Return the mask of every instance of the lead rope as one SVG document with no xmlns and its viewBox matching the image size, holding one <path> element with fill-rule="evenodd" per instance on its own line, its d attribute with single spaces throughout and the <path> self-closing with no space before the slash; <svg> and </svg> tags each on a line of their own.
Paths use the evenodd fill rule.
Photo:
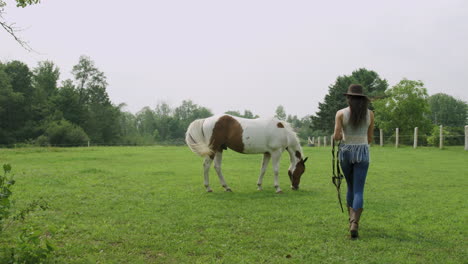
<svg viewBox="0 0 468 264">
<path fill-rule="evenodd" d="M 337 195 L 340 206 L 342 213 L 344 213 L 344 212 L 341 199 L 340 189 L 342 180 L 344 177 L 341 171 L 339 163 L 339 146 L 337 152 L 335 156 L 335 140 L 332 140 L 332 170 L 333 172 L 332 181 L 335 186 L 337 191 Z M 336 169 L 335 171 L 335 167 L 336 165 Z"/>
</svg>

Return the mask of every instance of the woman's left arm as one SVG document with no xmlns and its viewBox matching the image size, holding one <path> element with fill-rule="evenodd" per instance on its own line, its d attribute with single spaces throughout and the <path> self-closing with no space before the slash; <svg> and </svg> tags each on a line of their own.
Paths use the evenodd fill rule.
<svg viewBox="0 0 468 264">
<path fill-rule="evenodd" d="M 373 112 L 369 110 L 370 116 L 370 125 L 369 125 L 367 134 L 368 140 L 368 144 L 371 144 L 373 139 L 374 125 L 374 114 Z"/>
<path fill-rule="evenodd" d="M 342 140 L 342 125 L 343 115 L 342 111 L 337 111 L 335 118 L 335 125 L 334 134 L 333 136 L 334 140 Z"/>
</svg>

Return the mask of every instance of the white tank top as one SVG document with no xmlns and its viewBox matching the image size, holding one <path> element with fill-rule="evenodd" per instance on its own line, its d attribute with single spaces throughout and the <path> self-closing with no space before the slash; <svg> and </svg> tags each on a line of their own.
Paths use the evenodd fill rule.
<svg viewBox="0 0 468 264">
<path fill-rule="evenodd" d="M 343 113 L 343 143 L 347 145 L 357 145 L 368 144 L 368 139 L 367 134 L 370 123 L 370 110 L 368 110 L 365 122 L 363 122 L 357 127 L 352 127 L 349 122 L 351 113 L 349 107 L 342 109 Z"/>
</svg>

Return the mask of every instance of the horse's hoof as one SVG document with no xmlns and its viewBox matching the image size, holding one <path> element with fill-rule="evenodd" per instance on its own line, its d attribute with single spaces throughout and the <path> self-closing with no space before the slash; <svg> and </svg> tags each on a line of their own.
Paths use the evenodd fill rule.
<svg viewBox="0 0 468 264">
<path fill-rule="evenodd" d="M 213 190 L 212 189 L 208 189 L 207 192 L 213 192 Z"/>
<path fill-rule="evenodd" d="M 226 188 L 226 190 L 224 191 L 228 192 L 232 192 L 231 188 Z"/>
<path fill-rule="evenodd" d="M 259 191 L 263 191 L 263 188 L 259 187 L 256 189 Z"/>
<path fill-rule="evenodd" d="M 276 193 L 279 194 L 283 194 L 282 190 L 277 190 Z"/>
</svg>

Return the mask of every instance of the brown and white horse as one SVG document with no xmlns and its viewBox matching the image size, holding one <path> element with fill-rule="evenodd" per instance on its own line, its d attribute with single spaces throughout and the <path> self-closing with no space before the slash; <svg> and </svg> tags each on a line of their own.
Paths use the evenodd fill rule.
<svg viewBox="0 0 468 264">
<path fill-rule="evenodd" d="M 278 180 L 279 164 L 282 152 L 287 149 L 290 157 L 290 166 L 288 172 L 292 189 L 296 191 L 299 187 L 301 177 L 305 170 L 305 163 L 308 158 L 303 158 L 302 148 L 295 133 L 287 123 L 274 118 L 266 119 L 247 119 L 226 115 L 221 115 L 193 121 L 188 128 L 186 134 L 186 143 L 192 151 L 200 156 L 205 157 L 204 165 L 204 184 L 208 192 L 212 191 L 209 185 L 209 169 L 214 159 L 214 167 L 218 175 L 221 184 L 227 192 L 232 189 L 227 185 L 221 170 L 222 152 L 228 148 L 240 153 L 249 154 L 263 154 L 263 160 L 259 178 L 257 183 L 258 190 L 262 190 L 262 183 L 266 168 L 271 157 L 274 171 L 274 185 L 277 193 L 282 193 Z"/>
</svg>

